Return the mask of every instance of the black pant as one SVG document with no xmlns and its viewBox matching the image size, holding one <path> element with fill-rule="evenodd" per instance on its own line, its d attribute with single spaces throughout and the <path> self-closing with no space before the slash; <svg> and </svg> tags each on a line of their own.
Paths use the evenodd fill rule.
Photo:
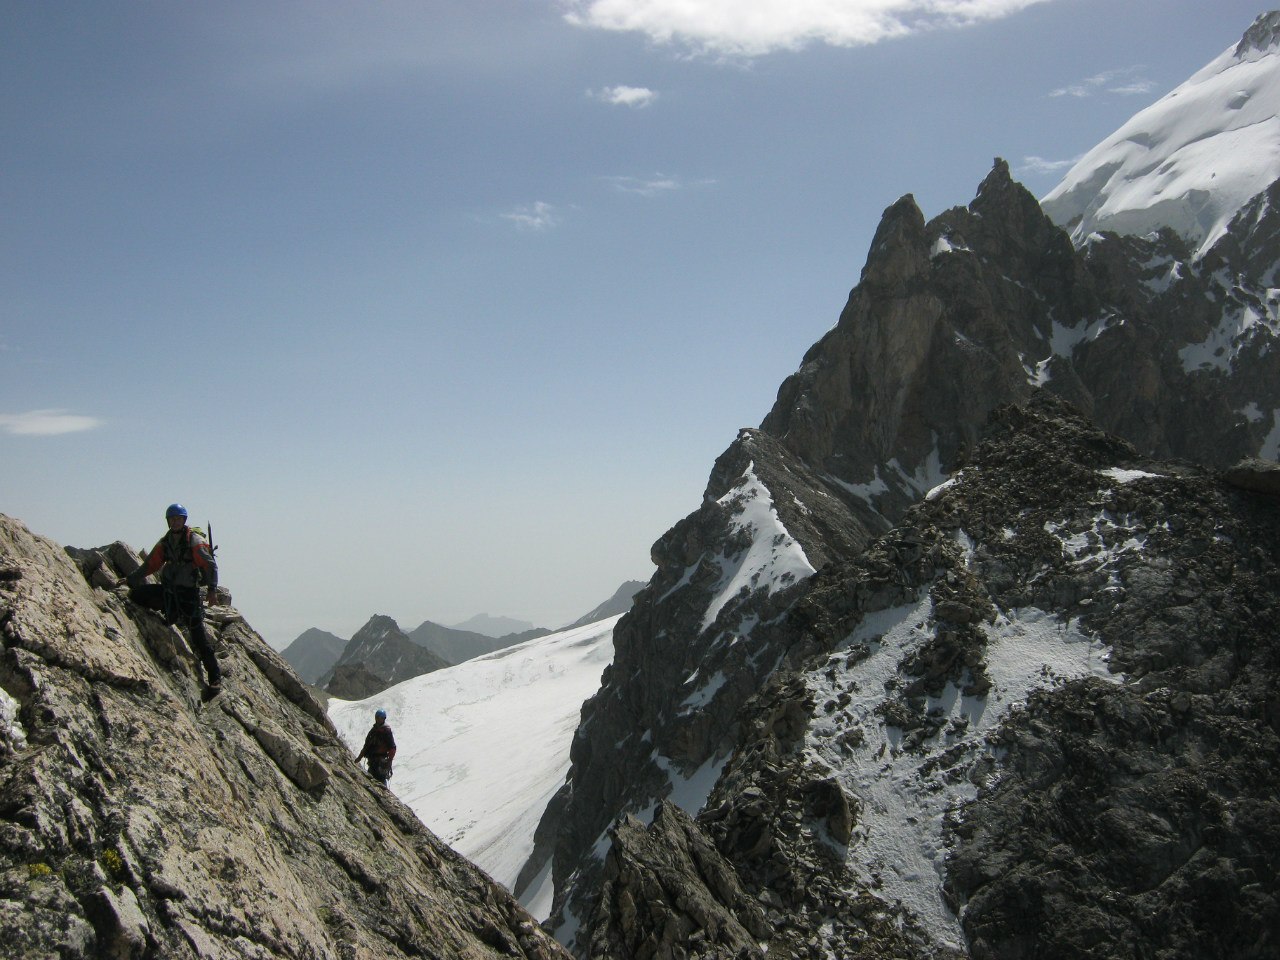
<svg viewBox="0 0 1280 960">
<path fill-rule="evenodd" d="M 210 644 L 204 624 L 203 607 L 197 587 L 177 587 L 161 584 L 143 584 L 130 590 L 130 600 L 145 608 L 162 612 L 167 623 L 186 626 L 195 652 L 204 666 L 207 682 L 211 686 L 219 685 L 221 680 L 220 665 Z"/>
</svg>

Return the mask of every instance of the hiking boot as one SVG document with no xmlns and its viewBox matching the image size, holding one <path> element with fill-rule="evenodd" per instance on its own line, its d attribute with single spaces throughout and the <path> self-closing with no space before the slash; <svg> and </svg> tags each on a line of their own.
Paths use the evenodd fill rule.
<svg viewBox="0 0 1280 960">
<path fill-rule="evenodd" d="M 221 693 L 221 683 L 208 685 L 202 693 L 202 701 L 208 703 Z"/>
</svg>

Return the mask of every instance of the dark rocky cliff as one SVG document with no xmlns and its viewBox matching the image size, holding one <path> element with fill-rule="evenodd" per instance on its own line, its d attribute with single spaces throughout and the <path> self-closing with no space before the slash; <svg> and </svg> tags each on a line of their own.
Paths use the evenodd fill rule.
<svg viewBox="0 0 1280 960">
<path fill-rule="evenodd" d="M 1039 395 L 1030 407 L 997 409 L 989 436 L 951 486 L 914 508 L 856 559 L 832 563 L 806 582 L 785 615 L 792 648 L 740 716 L 734 748 L 696 822 L 670 803 L 661 805 L 651 827 L 623 817 L 601 871 L 601 896 L 577 937 L 592 957 L 1114 957 L 1259 958 L 1272 955 L 1280 938 L 1280 642 L 1280 497 L 1241 488 L 1266 486 L 1255 471 L 1244 471 L 1232 482 L 1185 463 L 1158 463 L 1093 428 L 1059 402 Z M 1272 484 L 1278 468 L 1258 465 Z"/>
<path fill-rule="evenodd" d="M 428 832 L 405 806 L 361 772 L 320 708 L 284 660 L 228 607 L 219 611 L 215 630 L 227 670 L 222 695 L 202 705 L 195 661 L 179 633 L 106 588 L 113 579 L 94 550 L 94 587 L 65 551 L 0 514 L 0 940 L 4 956 L 76 958 L 438 958 L 558 957 L 562 951 L 506 893 Z"/>
</svg>

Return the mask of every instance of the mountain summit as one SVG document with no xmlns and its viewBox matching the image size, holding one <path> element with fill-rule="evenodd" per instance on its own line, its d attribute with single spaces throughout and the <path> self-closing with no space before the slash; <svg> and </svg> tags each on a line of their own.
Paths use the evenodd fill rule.
<svg viewBox="0 0 1280 960">
<path fill-rule="evenodd" d="M 1189 241 L 1198 252 L 1206 250 L 1224 234 L 1230 221 L 1248 201 L 1280 177 L 1280 11 L 1260 15 L 1241 40 L 1087 153 L 1043 200 L 1044 209 L 1054 221 L 1067 227 L 1077 245 L 1099 230 L 1143 236 L 1167 226 Z"/>
</svg>

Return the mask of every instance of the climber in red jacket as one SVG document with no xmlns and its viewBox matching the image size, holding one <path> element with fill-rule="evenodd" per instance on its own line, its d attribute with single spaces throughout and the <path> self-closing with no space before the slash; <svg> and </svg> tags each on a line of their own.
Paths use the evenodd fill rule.
<svg viewBox="0 0 1280 960">
<path fill-rule="evenodd" d="M 356 760 L 368 758 L 368 771 L 370 776 L 384 785 L 391 778 L 392 762 L 396 752 L 396 744 L 390 727 L 386 722 L 386 710 L 378 709 L 375 713 L 375 723 L 366 736 L 364 744 Z"/>
<path fill-rule="evenodd" d="M 165 517 L 170 530 L 152 549 L 145 564 L 127 578 L 130 589 L 130 599 L 141 606 L 163 612 L 167 623 L 186 625 L 194 650 L 205 668 L 206 684 L 203 697 L 207 702 L 221 691 L 221 670 L 205 628 L 200 586 L 206 587 L 208 603 L 216 603 L 218 576 L 217 566 L 211 547 L 201 534 L 187 526 L 188 510 L 177 502 L 167 508 Z M 146 577 L 158 572 L 160 583 L 145 583 Z"/>
</svg>

